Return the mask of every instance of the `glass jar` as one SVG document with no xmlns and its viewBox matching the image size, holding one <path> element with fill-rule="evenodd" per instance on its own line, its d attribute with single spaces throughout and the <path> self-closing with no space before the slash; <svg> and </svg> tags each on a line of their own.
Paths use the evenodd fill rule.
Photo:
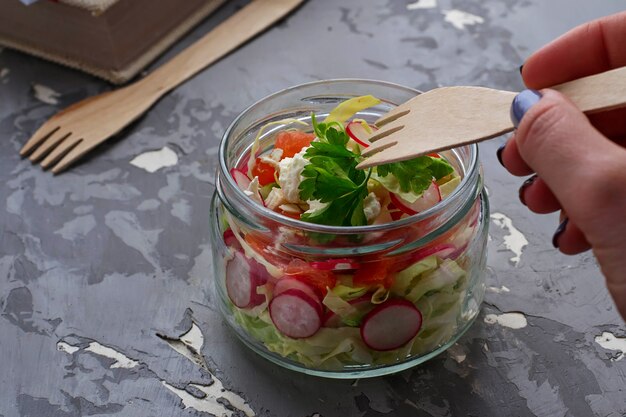
<svg viewBox="0 0 626 417">
<path fill-rule="evenodd" d="M 416 90 L 385 82 L 362 80 L 331 80 L 304 84 L 278 92 L 254 104 L 237 117 L 227 130 L 220 146 L 218 176 L 211 211 L 212 240 L 215 288 L 220 309 L 227 322 L 246 345 L 262 356 L 284 367 L 309 374 L 337 378 L 361 378 L 393 373 L 415 366 L 443 352 L 467 330 L 476 317 L 483 298 L 488 218 L 488 201 L 482 185 L 477 145 L 466 146 L 441 153 L 460 174 L 461 181 L 449 195 L 436 205 L 418 214 L 388 223 L 354 227 L 338 227 L 308 223 L 272 211 L 250 199 L 237 185 L 231 174 L 231 168 L 246 166 L 254 140 L 262 127 L 272 123 L 260 136 L 259 153 L 271 149 L 276 132 L 291 126 L 280 121 L 289 118 L 310 122 L 312 112 L 321 120 L 340 102 L 353 97 L 370 94 L 382 100 L 379 105 L 358 113 L 356 117 L 373 122 L 381 115 L 418 94 Z M 304 276 L 308 280 L 334 283 L 325 293 L 302 297 L 297 281 Z M 278 287 L 290 281 L 292 295 L 309 301 L 305 303 L 274 302 L 285 290 Z M 276 320 L 286 320 L 296 329 L 295 334 L 286 334 L 274 325 Z M 364 279 L 385 273 L 385 280 L 372 280 L 373 285 L 363 285 Z M 393 345 L 400 335 L 409 341 L 399 346 Z M 354 286 L 358 274 L 361 285 Z M 319 302 L 310 302 L 317 295 Z"/>
</svg>

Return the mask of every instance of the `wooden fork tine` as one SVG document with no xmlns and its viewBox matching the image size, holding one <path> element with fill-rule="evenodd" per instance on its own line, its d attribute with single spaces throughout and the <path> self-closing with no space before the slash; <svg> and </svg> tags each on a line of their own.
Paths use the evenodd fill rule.
<svg viewBox="0 0 626 417">
<path fill-rule="evenodd" d="M 49 124 L 44 123 L 31 137 L 23 146 L 19 152 L 20 156 L 24 157 L 31 153 L 35 148 L 48 138 L 57 132 L 61 128 L 58 126 L 54 128 L 50 128 Z"/>
<path fill-rule="evenodd" d="M 44 157 L 51 151 L 72 134 L 70 132 L 66 132 L 59 130 L 57 130 L 44 141 L 30 154 L 29 159 L 32 162 L 37 162 Z"/>
<path fill-rule="evenodd" d="M 82 139 L 80 139 L 75 136 L 70 136 L 72 137 L 68 137 L 47 155 L 40 164 L 44 169 L 48 169 L 50 166 L 58 161 L 66 154 L 70 151 L 82 141 Z"/>
<path fill-rule="evenodd" d="M 382 127 L 403 117 L 410 113 L 411 109 L 410 110 L 409 103 L 413 100 L 410 100 L 395 108 L 377 120 L 375 123 L 378 127 Z"/>
<path fill-rule="evenodd" d="M 79 142 L 76 146 L 75 146 L 56 163 L 52 169 L 53 174 L 58 174 L 67 168 L 77 160 L 97 145 L 97 143 L 86 142 L 83 137 Z"/>
<path fill-rule="evenodd" d="M 375 145 L 382 141 L 387 137 L 403 129 L 404 127 L 404 123 L 398 122 L 393 122 L 386 125 L 382 128 L 378 130 L 373 132 L 370 136 L 365 138 L 368 141 L 373 144 L 367 148 L 363 151 L 363 155 L 366 156 L 375 152 L 377 148 Z"/>
<path fill-rule="evenodd" d="M 357 165 L 356 169 L 364 169 L 383 164 L 401 161 L 407 159 L 407 151 L 398 146 L 396 141 L 390 141 L 380 145 L 377 152 L 367 158 Z"/>
</svg>

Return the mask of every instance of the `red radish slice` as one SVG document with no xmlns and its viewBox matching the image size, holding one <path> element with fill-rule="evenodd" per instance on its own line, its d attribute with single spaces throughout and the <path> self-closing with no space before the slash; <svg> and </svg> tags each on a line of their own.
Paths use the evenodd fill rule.
<svg viewBox="0 0 626 417">
<path fill-rule="evenodd" d="M 231 175 L 241 190 L 247 190 L 251 182 L 250 178 L 249 178 L 245 172 L 241 170 L 236 168 L 232 168 L 230 171 Z"/>
<path fill-rule="evenodd" d="M 232 247 L 236 249 L 237 250 L 242 251 L 242 249 L 241 245 L 237 239 L 232 229 L 227 229 L 223 234 L 223 240 L 226 246 Z"/>
<path fill-rule="evenodd" d="M 351 259 L 345 258 L 338 259 L 329 259 L 324 261 L 314 262 L 309 263 L 313 268 L 324 271 L 332 271 L 353 270 L 357 269 L 361 266 L 357 262 Z"/>
<path fill-rule="evenodd" d="M 360 145 L 364 147 L 370 147 L 370 142 L 366 139 L 371 133 L 368 132 L 361 122 L 355 121 L 351 121 L 346 127 L 346 132 L 350 138 L 351 138 L 355 141 Z M 374 130 L 376 129 L 372 126 L 369 126 Z"/>
<path fill-rule="evenodd" d="M 393 202 L 390 202 L 387 207 L 387 209 L 392 220 L 399 220 L 404 213 L 405 215 L 405 213 L 397 208 Z M 390 193 L 391 198 L 396 197 L 394 196 L 395 195 Z"/>
<path fill-rule="evenodd" d="M 395 206 L 406 214 L 413 215 L 426 210 L 441 201 L 441 196 L 438 185 L 433 180 L 430 187 L 414 202 L 410 203 L 403 199 L 398 195 L 390 192 L 390 197 L 391 201 Z"/>
<path fill-rule="evenodd" d="M 270 276 L 266 269 L 254 259 L 248 259 L 240 252 L 235 252 L 233 259 L 228 261 L 226 267 L 226 277 L 225 281 L 227 293 L 234 305 L 240 308 L 250 308 L 260 304 L 265 300 L 265 295 L 256 292 L 258 286 L 263 285 L 267 282 Z"/>
<path fill-rule="evenodd" d="M 387 351 L 396 349 L 404 345 L 416 336 L 420 329 L 422 324 L 422 316 L 419 310 L 410 301 L 403 299 L 391 299 L 379 305 L 365 316 L 361 325 L 360 333 L 364 342 L 369 348 L 379 351 Z"/>
<path fill-rule="evenodd" d="M 318 331 L 322 323 L 322 309 L 321 304 L 306 293 L 297 289 L 289 289 L 274 297 L 269 305 L 269 311 L 272 321 L 278 330 L 283 334 L 292 338 L 303 338 L 310 337 Z"/>
<path fill-rule="evenodd" d="M 305 293 L 315 300 L 319 301 L 320 297 L 316 291 L 309 285 L 296 278 L 283 277 L 277 281 L 274 287 L 273 293 L 275 297 L 291 289 L 296 289 Z"/>
</svg>

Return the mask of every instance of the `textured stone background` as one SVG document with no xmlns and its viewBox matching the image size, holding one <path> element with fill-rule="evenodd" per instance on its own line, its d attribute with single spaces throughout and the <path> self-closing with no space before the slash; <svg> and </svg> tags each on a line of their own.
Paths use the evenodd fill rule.
<svg viewBox="0 0 626 417">
<path fill-rule="evenodd" d="M 42 121 L 70 103 L 112 87 L 83 74 L 5 49 L 0 57 L 0 416 L 170 416 L 174 415 L 345 416 L 626 416 L 626 360 L 623 353 L 601 347 L 599 336 L 625 338 L 625 327 L 614 308 L 590 253 L 570 258 L 556 253 L 549 244 L 557 217 L 531 215 L 516 199 L 520 180 L 507 175 L 494 158 L 502 137 L 480 146 L 494 216 L 490 232 L 488 289 L 483 312 L 474 326 L 451 350 L 424 365 L 401 374 L 372 380 L 336 381 L 303 376 L 276 367 L 247 351 L 223 325 L 211 298 L 211 260 L 208 227 L 209 202 L 213 191 L 218 142 L 226 126 L 242 109 L 267 94 L 298 83 L 329 78 L 354 77 L 388 80 L 425 90 L 441 85 L 484 85 L 506 89 L 522 89 L 518 67 L 532 50 L 581 22 L 622 9 L 623 1 L 517 0 L 437 0 L 431 8 L 411 9 L 407 0 L 311 0 L 285 21 L 163 98 L 144 118 L 63 176 L 54 177 L 18 157 L 17 151 Z M 177 154 L 177 164 L 150 173 L 129 163 L 135 156 L 166 146 Z M 176 46 L 178 51 L 247 2 L 233 0 Z M 528 325 L 520 329 L 484 322 L 486 314 L 523 313 Z M 479 16 L 483 21 L 460 28 L 445 19 L 453 9 Z M 32 84 L 42 84 L 59 93 L 54 105 L 36 99 Z M 528 242 L 517 255 L 513 242 Z"/>
</svg>

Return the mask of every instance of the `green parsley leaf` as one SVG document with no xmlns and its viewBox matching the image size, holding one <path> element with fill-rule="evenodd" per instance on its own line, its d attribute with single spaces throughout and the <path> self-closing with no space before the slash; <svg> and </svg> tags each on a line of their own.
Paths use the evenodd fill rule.
<svg viewBox="0 0 626 417">
<path fill-rule="evenodd" d="M 324 123 L 318 123 L 312 114 L 312 124 L 318 140 L 314 141 L 304 154 L 304 158 L 311 162 L 305 166 L 301 174 L 304 178 L 299 187 L 301 200 L 318 200 L 327 205 L 322 208 L 311 213 L 306 213 L 301 216 L 301 220 L 313 223 L 337 226 L 358 226 L 367 224 L 362 202 L 368 194 L 367 183 L 371 170 L 366 172 L 356 169 L 356 165 L 360 162 L 360 156 L 346 148 L 349 138 L 342 125 L 336 122 Z"/>
<path fill-rule="evenodd" d="M 397 179 L 402 192 L 411 192 L 415 194 L 422 194 L 430 185 L 433 178 L 437 180 L 453 172 L 453 168 L 445 159 L 426 156 L 422 156 L 410 160 L 381 165 L 376 168 L 378 176 L 385 177 L 391 173 Z"/>
</svg>

